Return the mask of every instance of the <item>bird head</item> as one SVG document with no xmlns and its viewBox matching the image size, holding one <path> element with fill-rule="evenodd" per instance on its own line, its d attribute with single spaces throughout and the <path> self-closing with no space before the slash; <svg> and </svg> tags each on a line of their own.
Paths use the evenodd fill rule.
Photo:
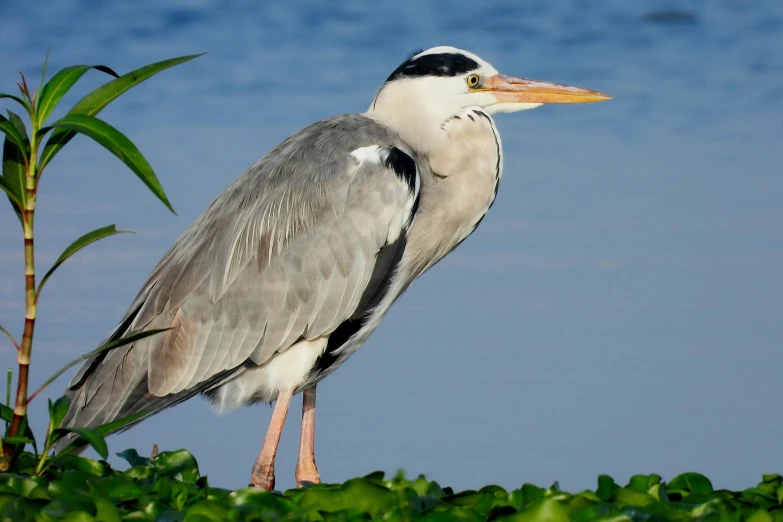
<svg viewBox="0 0 783 522">
<path fill-rule="evenodd" d="M 401 64 L 388 78 L 375 99 L 377 105 L 388 91 L 407 92 L 410 97 L 415 97 L 434 107 L 439 107 L 451 114 L 467 107 L 482 106 L 488 113 L 513 112 L 534 108 L 544 104 L 564 104 L 594 102 L 608 100 L 610 96 L 594 91 L 577 87 L 510 76 L 501 74 L 490 64 L 473 53 L 452 47 L 440 46 L 417 53 Z"/>
<path fill-rule="evenodd" d="M 396 68 L 381 87 L 367 114 L 388 124 L 403 134 L 417 141 L 424 133 L 418 129 L 434 128 L 467 107 L 482 107 L 489 113 L 514 112 L 534 108 L 546 103 L 561 104 L 595 102 L 611 99 L 608 95 L 582 88 L 504 75 L 499 73 L 493 66 L 473 53 L 452 47 L 440 46 L 416 53 Z"/>
</svg>

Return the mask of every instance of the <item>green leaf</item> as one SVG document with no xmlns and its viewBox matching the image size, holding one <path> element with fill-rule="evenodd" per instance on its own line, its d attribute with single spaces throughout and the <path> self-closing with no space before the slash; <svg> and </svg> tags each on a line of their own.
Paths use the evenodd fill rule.
<svg viewBox="0 0 783 522">
<path fill-rule="evenodd" d="M 62 69 L 51 78 L 44 86 L 41 90 L 38 98 L 37 115 L 39 127 L 43 127 L 43 124 L 56 106 L 62 98 L 70 89 L 85 73 L 91 69 L 95 69 L 111 75 L 117 78 L 119 77 L 114 71 L 107 67 L 103 66 L 76 65 Z"/>
<path fill-rule="evenodd" d="M 185 450 L 178 450 L 176 451 L 168 451 L 160 452 L 153 461 L 164 475 L 176 477 L 185 482 L 195 482 L 199 477 L 198 465 L 196 459 L 190 453 Z"/>
<path fill-rule="evenodd" d="M 27 136 L 23 133 L 8 119 L 1 115 L 0 116 L 0 130 L 6 135 L 6 139 L 10 139 L 21 151 L 26 162 L 30 154 L 29 144 L 27 141 Z"/>
<path fill-rule="evenodd" d="M 747 522 L 775 522 L 771 514 L 765 510 L 756 510 L 751 516 L 747 518 Z"/>
<path fill-rule="evenodd" d="M 10 407 L 11 401 L 11 390 L 12 386 L 13 372 L 11 368 L 8 368 L 7 372 L 6 389 L 6 406 Z"/>
<path fill-rule="evenodd" d="M 69 409 L 71 402 L 67 396 L 61 396 L 53 404 L 51 400 L 48 400 L 50 417 L 50 423 L 53 429 L 59 428 Z"/>
<path fill-rule="evenodd" d="M 620 489 L 611 477 L 607 475 L 599 475 L 598 480 L 598 487 L 595 492 L 598 497 L 605 501 L 611 500 L 615 493 Z"/>
<path fill-rule="evenodd" d="M 144 157 L 132 142 L 128 138 L 106 122 L 92 116 L 81 114 L 74 114 L 63 117 L 50 125 L 54 128 L 62 128 L 83 134 L 91 138 L 108 150 L 126 164 L 141 180 L 166 206 L 169 210 L 174 211 L 163 190 L 157 177 Z"/>
<path fill-rule="evenodd" d="M 161 71 L 203 55 L 203 53 L 170 59 L 148 65 L 130 72 L 97 88 L 74 105 L 68 113 L 70 115 L 78 114 L 95 115 L 111 102 L 128 90 Z M 67 142 L 74 137 L 76 133 L 70 130 L 58 129 L 50 136 L 40 156 L 39 168 L 43 169 Z"/>
<path fill-rule="evenodd" d="M 10 332 L 0 325 L 0 333 L 3 333 L 9 340 L 12 344 L 12 345 L 18 349 L 19 345 L 10 333 Z"/>
<path fill-rule="evenodd" d="M 30 439 L 33 448 L 36 455 L 38 454 L 38 450 L 36 440 L 33 432 L 29 424 L 29 418 L 26 414 L 22 420 L 19 432 L 20 431 L 26 438 Z"/>
<path fill-rule="evenodd" d="M 545 499 L 539 503 L 537 503 L 514 516 L 513 519 L 516 522 L 537 522 L 541 521 L 552 522 L 569 522 L 569 518 L 568 513 L 562 505 L 553 499 Z"/>
<path fill-rule="evenodd" d="M 105 436 L 115 432 L 143 418 L 150 413 L 147 410 L 143 410 L 121 418 L 98 426 L 94 429 L 100 433 L 100 434 Z"/>
<path fill-rule="evenodd" d="M 80 437 L 71 446 L 80 446 L 82 441 L 78 440 L 80 439 L 92 446 L 99 455 L 104 459 L 108 458 L 108 447 L 104 438 L 97 430 L 91 428 L 69 427 L 63 427 L 55 430 L 53 434 L 53 442 L 55 442 L 64 436 L 69 433 L 74 433 Z"/>
<path fill-rule="evenodd" d="M 15 101 L 24 107 L 29 113 L 29 107 L 27 103 L 22 99 L 16 96 L 4 93 L 0 93 L 0 99 L 3 98 L 7 98 L 11 99 Z"/>
<path fill-rule="evenodd" d="M 544 491 L 543 489 L 531 484 L 523 484 L 523 486 L 519 489 L 512 491 L 510 497 L 510 505 L 518 509 L 522 508 L 533 503 L 534 502 L 544 498 Z"/>
<path fill-rule="evenodd" d="M 183 519 L 183 522 L 222 522 L 226 520 L 226 508 L 217 502 L 206 500 L 192 506 L 187 510 Z"/>
<path fill-rule="evenodd" d="M 69 245 L 58 258 L 50 269 L 44 276 L 41 281 L 36 292 L 36 299 L 39 296 L 44 285 L 48 279 L 61 264 L 77 252 L 90 244 L 104 238 L 123 233 L 132 233 L 129 231 L 117 230 L 114 224 L 94 230 L 82 236 Z"/>
<path fill-rule="evenodd" d="M 0 177 L 0 186 L 8 197 L 21 224 L 22 222 L 22 212 L 25 201 L 25 181 L 26 175 L 25 166 L 26 162 L 20 148 L 11 140 L 4 140 L 2 165 L 2 177 Z M 22 120 L 16 115 L 9 111 L 10 122 L 15 125 L 20 132 L 26 136 L 26 132 Z"/>
<path fill-rule="evenodd" d="M 96 522 L 121 522 L 122 518 L 118 508 L 109 500 L 105 498 L 95 498 L 95 503 L 97 510 L 95 518 Z"/>
<path fill-rule="evenodd" d="M 382 511 L 390 508 L 396 500 L 396 495 L 387 488 L 362 478 L 356 478 L 347 481 L 336 489 L 328 489 L 315 487 L 305 490 L 299 499 L 299 506 L 306 509 L 317 509 L 331 512 L 354 508 L 363 510 L 373 515 L 377 515 Z"/>
<path fill-rule="evenodd" d="M 17 495 L 25 498 L 36 499 L 50 499 L 45 487 L 43 487 L 34 479 L 28 478 L 17 474 L 5 473 L 0 475 L 0 487 L 6 488 Z"/>
<path fill-rule="evenodd" d="M 14 414 L 12 408 L 3 404 L 0 404 L 0 419 L 5 421 L 10 423 L 13 418 Z"/>
<path fill-rule="evenodd" d="M 648 493 L 660 502 L 664 503 L 669 502 L 669 500 L 666 485 L 662 483 L 657 483 L 650 487 Z"/>
<path fill-rule="evenodd" d="M 15 435 L 11 436 L 3 437 L 3 443 L 16 445 L 21 444 L 32 444 L 33 440 L 27 437 L 20 435 Z"/>
<path fill-rule="evenodd" d="M 98 461 L 85 457 L 74 455 L 69 455 L 61 460 L 61 465 L 64 470 L 74 470 L 79 471 L 96 476 L 102 476 L 111 472 L 111 466 L 104 461 Z"/>
<path fill-rule="evenodd" d="M 647 475 L 635 475 L 630 478 L 627 487 L 638 492 L 646 493 L 651 486 L 649 479 Z"/>
<path fill-rule="evenodd" d="M 17 196 L 14 192 L 13 187 L 7 184 L 4 177 L 0 175 L 0 187 L 6 194 L 20 220 L 22 219 L 20 210 L 23 208 L 23 203 L 18 200 Z"/>
<path fill-rule="evenodd" d="M 668 483 L 668 487 L 670 490 L 681 489 L 688 489 L 691 493 L 710 494 L 713 492 L 713 486 L 708 478 L 698 473 L 691 472 L 687 472 L 679 475 L 674 478 Z"/>
<path fill-rule="evenodd" d="M 34 434 L 27 421 L 27 416 L 25 416 L 22 421 L 19 431 L 23 434 L 24 437 L 28 439 L 33 446 L 36 453 L 38 452 Z M 9 406 L 0 403 L 0 419 L 10 424 L 14 416 L 14 410 Z"/>
<path fill-rule="evenodd" d="M 43 383 L 36 392 L 37 393 L 43 390 L 67 370 L 85 360 L 89 359 L 102 353 L 122 346 L 133 342 L 137 340 L 151 336 L 169 329 L 156 329 L 137 332 L 115 340 L 105 343 L 94 350 L 83 355 L 71 361 L 56 372 Z"/>
<path fill-rule="evenodd" d="M 49 60 L 51 52 L 51 45 L 47 50 L 44 61 L 41 74 L 41 78 L 39 84 L 39 86 L 44 85 L 47 71 L 48 69 Z"/>
<path fill-rule="evenodd" d="M 140 456 L 136 449 L 130 448 L 116 454 L 119 457 L 127 461 L 129 465 L 133 467 L 142 466 L 148 466 L 151 464 L 151 460 L 149 458 Z"/>
<path fill-rule="evenodd" d="M 638 506 L 644 506 L 656 500 L 653 497 L 645 492 L 640 492 L 630 488 L 621 488 L 615 493 L 613 501 L 618 504 Z"/>
</svg>

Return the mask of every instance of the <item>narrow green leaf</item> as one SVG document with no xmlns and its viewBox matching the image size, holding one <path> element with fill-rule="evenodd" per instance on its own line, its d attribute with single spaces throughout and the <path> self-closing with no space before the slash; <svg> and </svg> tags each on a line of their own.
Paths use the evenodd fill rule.
<svg viewBox="0 0 783 522">
<path fill-rule="evenodd" d="M 36 455 L 38 454 L 38 450 L 36 440 L 32 429 L 29 425 L 29 418 L 26 414 L 22 420 L 21 426 L 19 431 L 27 438 L 30 439 Z"/>
<path fill-rule="evenodd" d="M 1 332 L 9 339 L 13 346 L 19 349 L 19 345 L 10 333 L 10 332 L 0 325 L 0 332 Z"/>
<path fill-rule="evenodd" d="M 19 133 L 22 137 L 24 147 L 29 149 L 30 145 L 29 139 L 27 134 L 27 130 L 23 121 L 17 114 L 9 110 L 6 110 L 9 116 L 9 120 L 15 127 Z"/>
<path fill-rule="evenodd" d="M 26 143 L 26 136 L 19 132 L 16 126 L 4 116 L 0 115 L 0 130 L 6 135 L 6 139 L 10 139 L 21 151 L 26 162 L 29 157 L 30 152 L 28 143 Z"/>
<path fill-rule="evenodd" d="M 7 184 L 3 176 L 0 176 L 0 187 L 6 194 L 10 201 L 14 207 L 14 209 L 18 214 L 18 209 L 22 208 L 23 204 L 18 200 L 17 195 L 12 187 Z"/>
<path fill-rule="evenodd" d="M 26 175 L 25 168 L 25 160 L 21 150 L 12 140 L 4 139 L 2 166 L 2 181 L 0 185 L 8 197 L 19 220 L 22 224 L 22 212 L 25 201 L 25 179 Z M 26 130 L 20 117 L 9 111 L 10 122 L 26 137 Z"/>
<path fill-rule="evenodd" d="M 94 230 L 82 236 L 69 245 L 58 258 L 53 265 L 41 280 L 36 293 L 36 300 L 40 294 L 45 283 L 58 267 L 70 257 L 80 250 L 92 243 L 104 238 L 123 233 L 130 233 L 130 231 L 117 230 L 114 224 Z"/>
<path fill-rule="evenodd" d="M 34 435 L 27 421 L 27 416 L 25 416 L 22 421 L 20 431 L 23 435 L 25 437 L 30 440 L 37 454 L 37 448 Z M 11 422 L 14 416 L 14 410 L 9 406 L 0 403 L 0 419 L 7 423 Z"/>
<path fill-rule="evenodd" d="M 126 164 L 141 180 L 166 206 L 170 211 L 174 211 L 163 190 L 157 177 L 148 163 L 141 153 L 128 138 L 106 122 L 95 117 L 82 114 L 66 115 L 52 124 L 53 128 L 63 128 L 86 135 L 104 147 Z"/>
<path fill-rule="evenodd" d="M 32 444 L 33 440 L 27 437 L 20 435 L 14 435 L 12 436 L 4 437 L 3 440 L 4 443 L 16 445 L 21 444 Z"/>
<path fill-rule="evenodd" d="M 11 368 L 8 368 L 7 373 L 6 402 L 5 404 L 10 408 L 11 400 L 11 390 L 12 386 L 13 372 Z"/>
<path fill-rule="evenodd" d="M 48 64 L 51 52 L 51 45 L 47 50 L 47 51 L 43 65 L 42 69 L 41 78 L 39 84 L 39 86 L 44 84 L 47 71 L 48 68 Z"/>
<path fill-rule="evenodd" d="M 9 406 L 4 405 L 0 404 L 0 419 L 1 419 L 7 422 L 11 422 L 14 416 L 13 409 Z"/>
<path fill-rule="evenodd" d="M 68 433 L 74 433 L 80 437 L 72 444 L 75 446 L 81 445 L 79 439 L 82 439 L 96 450 L 97 453 L 105 460 L 108 456 L 108 447 L 104 438 L 99 432 L 94 429 L 89 428 L 71 427 L 57 428 L 53 435 L 53 439 L 58 440 Z"/>
<path fill-rule="evenodd" d="M 67 370 L 83 361 L 91 358 L 102 353 L 131 343 L 137 340 L 151 336 L 170 329 L 156 329 L 137 332 L 115 340 L 106 343 L 92 351 L 81 356 L 73 360 L 61 368 L 46 380 L 31 397 L 35 396 L 49 385 Z"/>
<path fill-rule="evenodd" d="M 85 73 L 91 69 L 95 69 L 111 75 L 117 78 L 119 77 L 114 71 L 107 67 L 103 66 L 75 65 L 63 69 L 58 72 L 44 85 L 39 94 L 37 110 L 38 126 L 42 127 L 44 123 L 61 99 L 70 89 Z"/>
<path fill-rule="evenodd" d="M 4 93 L 0 93 L 0 98 L 7 98 L 11 99 L 15 101 L 24 107 L 29 113 L 29 107 L 28 105 L 23 99 L 16 96 Z"/>
<path fill-rule="evenodd" d="M 170 59 L 148 65 L 130 72 L 97 88 L 74 105 L 68 113 L 70 115 L 77 114 L 96 115 L 107 105 L 128 90 L 161 71 L 203 55 L 203 53 Z M 43 169 L 67 142 L 75 136 L 75 132 L 65 129 L 58 129 L 49 138 L 40 156 L 39 169 Z"/>
<path fill-rule="evenodd" d="M 114 433 L 139 420 L 150 414 L 147 410 L 143 410 L 99 426 L 94 429 L 104 436 Z"/>
</svg>

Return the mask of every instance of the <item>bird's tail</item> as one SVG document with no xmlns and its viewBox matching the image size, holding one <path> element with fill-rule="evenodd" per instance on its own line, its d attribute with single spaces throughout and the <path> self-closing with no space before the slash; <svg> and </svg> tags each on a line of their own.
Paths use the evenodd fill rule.
<svg viewBox="0 0 783 522">
<path fill-rule="evenodd" d="M 147 377 L 147 369 L 142 352 L 147 347 L 131 344 L 98 355 L 84 364 L 66 389 L 65 394 L 70 400 L 70 406 L 62 425 L 66 427 L 79 427 L 94 428 L 144 412 L 130 423 L 109 432 L 119 432 L 127 429 L 156 413 L 185 399 L 181 394 L 164 397 L 153 396 L 148 392 Z M 76 439 L 75 435 L 61 440 L 54 449 L 57 453 Z"/>
<path fill-rule="evenodd" d="M 70 406 L 61 426 L 94 428 L 133 416 L 137 417 L 128 423 L 111 429 L 106 434 L 124 431 L 155 414 L 214 387 L 230 377 L 237 369 L 224 371 L 189 389 L 173 394 L 158 397 L 150 393 L 148 384 L 149 354 L 155 344 L 156 336 L 151 336 L 117 348 L 99 353 L 85 362 L 68 385 L 64 395 L 70 399 Z M 128 334 L 139 307 L 131 310 L 114 332 L 109 337 L 106 342 L 116 340 Z M 77 436 L 72 434 L 58 442 L 54 449 L 59 452 L 72 443 Z M 153 322 L 143 329 L 160 327 Z"/>
</svg>

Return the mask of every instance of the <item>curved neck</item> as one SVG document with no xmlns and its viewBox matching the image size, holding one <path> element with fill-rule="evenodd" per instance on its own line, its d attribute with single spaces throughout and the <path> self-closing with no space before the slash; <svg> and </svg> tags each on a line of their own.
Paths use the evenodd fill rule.
<svg viewBox="0 0 783 522">
<path fill-rule="evenodd" d="M 438 77 L 426 80 L 409 81 L 401 80 L 383 86 L 365 115 L 396 131 L 406 143 L 425 156 L 431 156 L 444 146 L 444 136 L 440 126 L 453 112 L 454 105 L 443 100 L 432 99 L 431 92 L 438 92 L 430 83 L 439 81 Z"/>
</svg>

